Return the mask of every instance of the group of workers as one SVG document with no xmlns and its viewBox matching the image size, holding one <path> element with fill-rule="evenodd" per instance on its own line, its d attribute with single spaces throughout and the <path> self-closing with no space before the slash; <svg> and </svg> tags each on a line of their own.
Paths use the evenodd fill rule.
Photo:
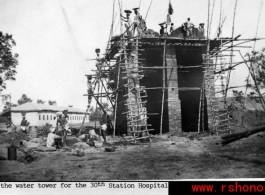
<svg viewBox="0 0 265 195">
<path fill-rule="evenodd" d="M 135 14 L 133 22 L 131 21 L 130 16 L 132 12 L 131 10 L 125 10 L 124 12 L 126 13 L 126 17 L 122 16 L 122 14 L 120 15 L 122 20 L 125 22 L 126 22 L 125 27 L 126 27 L 126 31 L 127 35 L 132 37 L 136 36 L 140 36 L 144 30 L 145 31 L 147 29 L 145 20 L 142 17 L 139 12 L 139 8 L 135 8 L 133 9 Z"/>
<path fill-rule="evenodd" d="M 55 117 L 53 118 L 52 123 L 50 128 L 50 132 L 47 137 L 47 141 L 46 145 L 48 148 L 54 146 L 57 148 L 65 147 L 66 145 L 66 140 L 67 132 L 71 132 L 68 121 L 69 117 L 68 114 L 68 110 L 64 110 L 63 112 L 57 112 Z"/>
<path fill-rule="evenodd" d="M 64 112 L 58 112 L 54 118 L 54 122 L 55 121 L 50 128 L 50 133 L 48 134 L 46 146 L 49 148 L 54 146 L 57 148 L 65 147 L 66 145 L 66 140 L 67 132 L 71 132 L 71 130 L 69 128 L 68 118 L 67 111 L 62 111 Z M 97 138 L 101 137 L 99 136 L 101 135 L 104 141 L 105 142 L 107 142 L 106 135 L 106 131 L 111 123 L 109 117 L 110 113 L 108 113 L 102 112 L 101 115 L 100 124 L 101 124 L 100 135 L 97 135 L 96 135 L 94 131 L 90 131 L 89 135 L 91 139 Z"/>
<path fill-rule="evenodd" d="M 189 17 L 187 20 L 187 21 L 182 24 L 182 28 L 184 32 L 186 37 L 192 35 L 193 33 L 194 24 L 192 23 L 191 22 Z M 164 22 L 159 24 L 160 26 L 160 36 L 163 36 L 168 35 L 168 32 L 166 31 L 168 26 L 166 22 Z M 202 32 L 203 30 L 204 32 L 204 23 L 200 23 L 199 26 L 198 30 Z M 170 30 L 169 29 L 170 33 L 171 34 L 174 29 L 175 31 L 174 24 L 175 23 L 171 23 Z"/>
</svg>

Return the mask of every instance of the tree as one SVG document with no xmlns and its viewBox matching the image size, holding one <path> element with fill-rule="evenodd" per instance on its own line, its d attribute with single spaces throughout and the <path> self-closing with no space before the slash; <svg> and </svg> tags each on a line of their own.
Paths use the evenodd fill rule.
<svg viewBox="0 0 265 195">
<path fill-rule="evenodd" d="M 97 109 L 95 109 L 92 107 L 90 108 L 90 112 L 91 112 L 89 116 L 91 121 L 100 120 L 101 112 L 100 112 L 101 110 L 99 106 L 97 106 Z M 113 110 L 111 106 L 109 106 L 109 104 L 105 102 L 103 103 L 102 104 L 103 109 L 107 112 L 111 112 L 110 118 L 113 118 Z"/>
<path fill-rule="evenodd" d="M 56 101 L 53 101 L 49 100 L 48 103 L 50 105 L 57 105 Z"/>
<path fill-rule="evenodd" d="M 8 102 L 10 101 L 6 101 L 5 105 L 3 109 L 3 112 L 8 111 L 11 107 L 15 107 L 18 105 Z"/>
<path fill-rule="evenodd" d="M 4 34 L 1 31 L 0 33 L 0 92 L 2 92 L 6 87 L 6 83 L 4 83 L 8 80 L 15 80 L 15 74 L 17 73 L 15 69 L 18 64 L 18 54 L 15 53 L 14 55 L 12 52 L 12 47 L 16 45 L 16 44 L 13 38 L 12 39 L 12 35 Z"/>
<path fill-rule="evenodd" d="M 42 99 L 37 99 L 37 103 L 40 104 L 45 104 L 45 101 L 41 100 Z"/>
<path fill-rule="evenodd" d="M 28 95 L 24 94 L 22 96 L 18 101 L 18 105 L 20 105 L 24 104 L 28 102 L 32 102 L 32 99 L 26 96 Z"/>
<path fill-rule="evenodd" d="M 250 70 L 252 75 L 256 77 L 256 81 L 258 85 L 261 89 L 264 89 L 265 87 L 265 48 L 262 49 L 262 50 L 258 52 L 253 50 L 251 54 L 247 53 L 246 56 L 248 57 L 248 61 L 249 59 L 251 65 Z M 251 87 L 256 91 L 257 91 L 256 87 L 254 86 Z"/>
<path fill-rule="evenodd" d="M 2 99 L 2 103 L 4 104 L 3 112 L 7 111 L 12 107 L 18 106 L 16 104 L 10 103 L 11 99 L 11 95 L 9 94 L 4 94 L 6 95 L 1 95 Z"/>
</svg>

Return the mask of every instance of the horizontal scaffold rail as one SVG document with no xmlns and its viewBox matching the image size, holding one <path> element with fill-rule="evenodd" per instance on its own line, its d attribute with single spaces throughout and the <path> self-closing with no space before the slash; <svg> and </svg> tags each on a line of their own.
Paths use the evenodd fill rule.
<svg viewBox="0 0 265 195">
<path fill-rule="evenodd" d="M 112 95 L 116 93 L 114 92 L 110 93 L 95 93 L 85 94 L 82 96 L 88 96 L 89 95 L 93 96 L 102 95 Z"/>
<path fill-rule="evenodd" d="M 199 87 L 180 87 L 182 88 L 176 87 L 154 87 L 152 88 L 145 88 L 143 89 L 148 90 L 163 89 L 179 89 L 177 90 L 182 91 L 197 90 L 201 90 L 201 88 Z"/>
</svg>

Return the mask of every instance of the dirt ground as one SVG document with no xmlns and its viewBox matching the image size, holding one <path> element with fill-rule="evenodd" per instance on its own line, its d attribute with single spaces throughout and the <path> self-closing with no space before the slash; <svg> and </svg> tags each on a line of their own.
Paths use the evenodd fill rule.
<svg viewBox="0 0 265 195">
<path fill-rule="evenodd" d="M 0 160 L 0 181 L 57 181 L 120 180 L 168 180 L 191 179 L 216 179 L 239 178 L 265 178 L 265 132 L 261 132 L 247 137 L 224 146 L 221 145 L 220 136 L 215 136 L 193 134 L 189 134 L 184 137 L 166 135 L 154 137 L 152 144 L 148 143 L 140 143 L 136 145 L 126 144 L 122 138 L 118 137 L 114 138 L 108 137 L 108 145 L 104 144 L 102 148 L 97 148 L 91 147 L 83 143 L 79 146 L 84 148 L 85 156 L 81 157 L 74 156 L 71 150 L 67 148 L 51 152 L 34 151 L 34 155 L 38 157 L 36 160 L 29 164 L 16 161 Z M 77 138 L 69 135 L 67 144 L 72 149 L 76 147 Z M 0 156 L 7 156 L 7 144 L 0 144 Z M 115 144 L 117 148 L 115 152 L 106 152 L 104 148 Z M 18 152 L 18 158 L 24 155 L 22 152 Z"/>
</svg>

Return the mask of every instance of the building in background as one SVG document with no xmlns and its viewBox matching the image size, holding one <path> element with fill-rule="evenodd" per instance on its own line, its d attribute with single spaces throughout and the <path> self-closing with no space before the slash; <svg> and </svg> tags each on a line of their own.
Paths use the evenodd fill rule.
<svg viewBox="0 0 265 195">
<path fill-rule="evenodd" d="M 47 124 L 45 123 L 51 123 L 55 116 L 56 116 L 56 112 L 62 111 L 64 110 L 68 110 L 69 120 L 69 122 L 70 126 L 75 124 L 79 124 L 83 122 L 83 116 L 84 118 L 86 112 L 83 110 L 77 108 L 69 107 L 64 107 L 48 105 L 43 104 L 31 103 L 26 103 L 21 105 L 14 107 L 11 108 L 11 112 L 9 111 L 11 115 L 11 119 L 14 125 L 19 126 L 21 122 L 22 118 L 22 113 L 26 113 L 26 118 L 29 123 L 30 121 L 30 126 L 43 126 Z M 85 119 L 85 122 L 89 122 L 89 115 L 87 115 Z"/>
</svg>

